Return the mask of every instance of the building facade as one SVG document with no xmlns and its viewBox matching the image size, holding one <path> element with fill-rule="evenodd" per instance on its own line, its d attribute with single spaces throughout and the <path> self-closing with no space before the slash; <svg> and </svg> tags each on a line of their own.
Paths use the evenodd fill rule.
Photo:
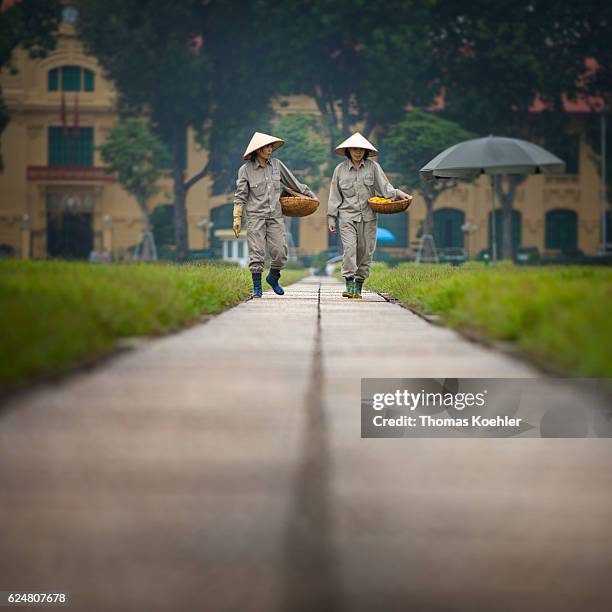
<svg viewBox="0 0 612 612">
<path fill-rule="evenodd" d="M 4 169 L 0 174 L 0 249 L 24 258 L 56 257 L 86 259 L 93 252 L 108 252 L 118 260 L 136 254 L 144 224 L 135 200 L 105 171 L 97 148 L 117 120 L 115 91 L 94 58 L 85 54 L 72 23 L 76 15 L 67 13 L 61 27 L 57 48 L 43 60 L 33 60 L 20 48 L 13 54 L 18 73 L 1 70 L 0 79 L 11 120 L 1 139 Z M 579 112 L 576 116 L 576 153 L 568 174 L 560 176 L 530 176 L 518 187 L 513 216 L 513 245 L 536 247 L 543 253 L 553 254 L 578 250 L 595 255 L 601 242 L 600 187 L 598 170 L 585 139 Z M 471 184 L 464 184 L 443 194 L 436 202 L 434 217 L 434 235 L 437 246 L 464 248 L 472 257 L 489 246 L 491 233 L 491 193 L 488 181 L 484 177 Z M 204 178 L 190 189 L 187 199 L 189 248 L 245 264 L 247 257 L 245 235 L 236 241 L 231 230 L 232 194 L 212 196 L 210 179 Z M 320 190 L 321 208 L 309 218 L 287 220 L 288 235 L 296 253 L 314 253 L 337 247 L 336 238 L 327 233 L 325 210 L 328 192 L 326 185 Z M 384 248 L 400 257 L 412 255 L 425 215 L 425 204 L 418 194 L 408 214 L 379 217 L 380 225 L 390 230 L 396 238 Z M 185 176 L 193 176 L 207 163 L 207 152 L 198 145 L 191 130 L 186 136 Z M 276 108 L 278 113 L 301 112 L 319 114 L 313 100 L 303 96 L 285 98 Z M 160 181 L 161 193 L 150 206 L 171 205 L 172 185 L 169 174 Z M 496 224 L 498 240 L 502 237 L 499 219 Z M 236 159 L 236 169 L 243 162 Z"/>
</svg>

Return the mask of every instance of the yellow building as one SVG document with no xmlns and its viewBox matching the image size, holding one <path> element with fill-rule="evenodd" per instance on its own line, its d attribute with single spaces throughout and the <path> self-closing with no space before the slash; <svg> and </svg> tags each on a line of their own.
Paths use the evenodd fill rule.
<svg viewBox="0 0 612 612">
<path fill-rule="evenodd" d="M 15 75 L 4 69 L 0 79 L 11 120 L 1 139 L 5 169 L 0 174 L 0 248 L 25 258 L 63 257 L 87 258 L 92 251 L 112 253 L 115 258 L 122 259 L 139 243 L 144 224 L 136 203 L 103 168 L 97 147 L 118 118 L 115 111 L 116 93 L 94 58 L 85 54 L 71 22 L 75 15 L 68 10 L 64 15 L 57 48 L 43 60 L 32 60 L 21 48 L 14 52 Z M 515 205 L 514 244 L 534 247 L 543 252 L 578 249 L 587 254 L 596 254 L 600 241 L 599 177 L 577 119 L 578 133 L 573 173 L 561 176 L 530 176 L 518 189 Z M 490 203 L 490 190 L 487 180 L 481 179 L 473 185 L 465 185 L 443 194 L 436 203 L 434 216 L 437 247 L 466 247 L 472 256 L 488 246 Z M 245 263 L 247 254 L 244 234 L 237 242 L 231 231 L 231 194 L 211 196 L 211 179 L 204 178 L 187 193 L 189 248 Z M 326 229 L 325 207 L 327 186 L 318 193 L 323 205 L 312 217 L 291 221 L 290 234 L 297 253 L 315 253 L 334 245 Z M 426 211 L 423 202 L 417 195 L 408 215 L 380 216 L 380 224 L 390 229 L 397 238 L 388 249 L 401 257 L 410 254 Z M 186 178 L 198 172 L 207 161 L 207 152 L 197 145 L 192 131 L 187 134 Z M 279 114 L 298 111 L 319 114 L 313 100 L 303 96 L 287 98 L 275 108 Z M 171 203 L 172 185 L 168 174 L 161 182 L 162 193 L 150 204 Z M 463 229 L 467 222 L 472 229 L 467 245 Z M 242 162 L 236 159 L 236 170 Z"/>
</svg>

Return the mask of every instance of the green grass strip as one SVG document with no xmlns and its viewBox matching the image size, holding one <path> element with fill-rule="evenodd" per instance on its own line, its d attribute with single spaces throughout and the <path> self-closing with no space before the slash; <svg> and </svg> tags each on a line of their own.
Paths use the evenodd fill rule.
<svg viewBox="0 0 612 612">
<path fill-rule="evenodd" d="M 424 313 L 439 315 L 446 324 L 481 338 L 512 342 L 537 363 L 574 376 L 612 377 L 612 269 L 578 266 L 559 266 L 525 267 L 502 263 L 487 268 L 475 262 L 460 266 L 403 264 L 393 269 L 375 265 L 367 284 L 370 289 L 390 294 L 400 301 Z"/>
<path fill-rule="evenodd" d="M 190 264 L 181 266 L 157 264 L 93 265 L 84 262 L 0 260 L 0 320 L 2 324 L 0 348 L 0 388 L 22 383 L 43 374 L 57 372 L 89 359 L 103 355 L 112 349 L 120 338 L 161 334 L 198 321 L 203 314 L 216 314 L 248 297 L 252 289 L 249 271 L 233 267 Z M 282 282 L 287 285 L 306 275 L 304 270 L 283 271 Z"/>
</svg>

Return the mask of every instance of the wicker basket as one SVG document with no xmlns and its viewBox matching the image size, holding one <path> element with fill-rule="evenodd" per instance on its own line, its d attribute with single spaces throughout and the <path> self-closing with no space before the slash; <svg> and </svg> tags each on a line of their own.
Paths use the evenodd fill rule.
<svg viewBox="0 0 612 612">
<path fill-rule="evenodd" d="M 304 217 L 313 214 L 318 208 L 320 203 L 318 199 L 311 198 L 304 196 L 284 196 L 280 198 L 282 211 L 283 215 L 290 217 Z"/>
<path fill-rule="evenodd" d="M 402 212 L 408 209 L 413 199 L 406 199 L 396 200 L 388 202 L 372 202 L 372 199 L 368 200 L 368 204 L 373 211 L 380 214 L 393 214 Z"/>
</svg>

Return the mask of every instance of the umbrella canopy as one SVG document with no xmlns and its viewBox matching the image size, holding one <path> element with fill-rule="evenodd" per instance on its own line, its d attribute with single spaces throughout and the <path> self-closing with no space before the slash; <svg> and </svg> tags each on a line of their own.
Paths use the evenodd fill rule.
<svg viewBox="0 0 612 612">
<path fill-rule="evenodd" d="M 500 137 L 488 136 L 488 137 L 465 141 L 452 146 L 442 152 L 434 158 L 420 170 L 420 174 L 423 179 L 428 181 L 437 178 L 472 178 L 482 173 L 493 175 L 547 173 L 564 173 L 566 164 L 560 159 L 541 147 L 523 140 Z"/>
<path fill-rule="evenodd" d="M 396 238 L 392 232 L 385 228 L 377 227 L 376 232 L 376 240 L 379 242 L 392 242 L 396 240 Z"/>
</svg>

